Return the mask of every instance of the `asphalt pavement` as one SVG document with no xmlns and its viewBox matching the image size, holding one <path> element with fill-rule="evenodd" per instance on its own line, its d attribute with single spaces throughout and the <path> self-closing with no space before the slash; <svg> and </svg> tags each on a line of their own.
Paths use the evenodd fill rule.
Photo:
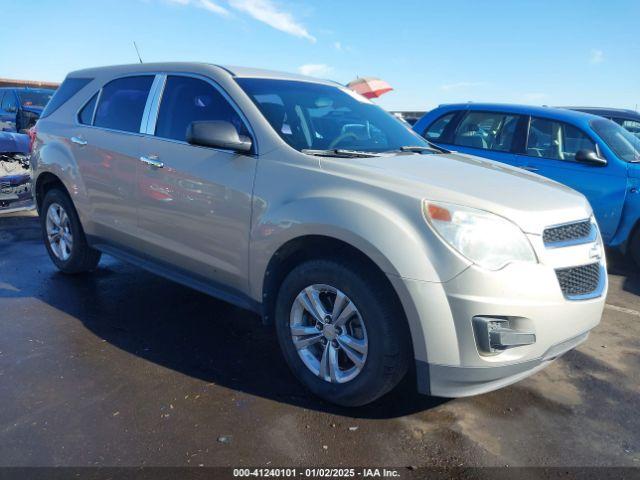
<svg viewBox="0 0 640 480">
<path fill-rule="evenodd" d="M 433 466 L 640 466 L 640 272 L 621 256 L 610 251 L 610 290 L 602 322 L 585 344 L 557 360 L 547 369 L 515 385 L 477 397 L 450 400 L 417 396 L 410 378 L 397 390 L 366 408 L 345 409 L 326 404 L 306 392 L 291 375 L 280 354 L 274 332 L 255 315 L 105 256 L 94 274 L 68 276 L 58 273 L 49 259 L 41 240 L 37 218 L 25 214 L 0 217 L 0 466 L 381 466 L 410 467 Z"/>
</svg>

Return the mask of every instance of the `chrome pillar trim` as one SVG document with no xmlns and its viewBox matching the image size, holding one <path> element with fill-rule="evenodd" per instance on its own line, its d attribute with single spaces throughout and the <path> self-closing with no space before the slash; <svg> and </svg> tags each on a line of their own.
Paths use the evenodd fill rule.
<svg viewBox="0 0 640 480">
<path fill-rule="evenodd" d="M 148 95 L 141 122 L 139 133 L 145 134 L 149 134 L 150 124 L 155 132 L 155 124 L 157 117 L 157 110 L 159 102 L 158 97 L 163 89 L 166 78 L 166 74 L 156 74 Z"/>
</svg>

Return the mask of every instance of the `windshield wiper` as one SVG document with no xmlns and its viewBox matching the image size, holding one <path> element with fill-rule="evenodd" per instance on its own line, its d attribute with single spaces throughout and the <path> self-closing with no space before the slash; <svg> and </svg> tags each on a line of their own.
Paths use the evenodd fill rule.
<svg viewBox="0 0 640 480">
<path fill-rule="evenodd" d="M 380 156 L 380 154 L 372 152 L 350 150 L 340 149 L 328 149 L 324 150 L 306 149 L 302 149 L 301 152 L 309 155 L 324 156 L 338 157 L 345 158 L 360 158 L 375 157 Z"/>
<path fill-rule="evenodd" d="M 404 152 L 414 152 L 431 151 L 439 153 L 451 153 L 451 151 L 437 145 L 427 140 L 425 140 L 429 146 L 422 146 L 418 145 L 414 146 L 413 145 L 400 147 L 400 150 Z"/>
</svg>

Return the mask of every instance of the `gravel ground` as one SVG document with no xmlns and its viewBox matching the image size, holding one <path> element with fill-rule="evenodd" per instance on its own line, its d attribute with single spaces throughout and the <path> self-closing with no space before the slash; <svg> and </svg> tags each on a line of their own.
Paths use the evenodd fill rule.
<svg viewBox="0 0 640 480">
<path fill-rule="evenodd" d="M 95 274 L 69 277 L 56 272 L 41 242 L 37 219 L 25 214 L 0 219 L 0 465 L 5 466 L 341 466 L 614 466 L 640 466 L 640 275 L 626 260 L 610 251 L 610 291 L 602 323 L 584 344 L 533 377 L 508 388 L 472 398 L 450 400 L 416 396 L 410 379 L 392 394 L 365 408 L 349 410 L 322 403 L 298 385 L 281 359 L 274 334 L 257 316 L 104 256 Z"/>
</svg>

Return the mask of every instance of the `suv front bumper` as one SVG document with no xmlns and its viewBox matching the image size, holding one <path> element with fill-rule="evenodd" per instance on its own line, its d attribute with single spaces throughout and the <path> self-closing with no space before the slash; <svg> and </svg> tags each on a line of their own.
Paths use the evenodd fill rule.
<svg viewBox="0 0 640 480">
<path fill-rule="evenodd" d="M 512 264 L 498 271 L 488 271 L 472 266 L 453 279 L 446 283 L 425 282 L 397 277 L 390 277 L 404 305 L 412 335 L 417 371 L 418 389 L 421 393 L 447 397 L 458 397 L 480 394 L 497 389 L 518 381 L 542 369 L 554 359 L 585 341 L 590 330 L 597 326 L 601 319 L 607 288 L 606 271 L 602 263 L 603 278 L 597 296 L 582 300 L 568 300 L 563 294 L 554 268 L 541 264 Z M 535 335 L 534 343 L 510 348 L 490 354 L 481 350 L 473 325 L 473 317 L 513 318 L 512 324 Z"/>
</svg>

